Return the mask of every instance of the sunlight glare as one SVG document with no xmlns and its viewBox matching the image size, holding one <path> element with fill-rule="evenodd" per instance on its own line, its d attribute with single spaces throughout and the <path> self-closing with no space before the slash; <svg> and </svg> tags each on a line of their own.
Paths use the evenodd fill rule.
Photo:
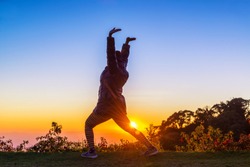
<svg viewBox="0 0 250 167">
<path fill-rule="evenodd" d="M 136 128 L 137 128 L 137 124 L 135 122 L 131 121 L 130 124 L 131 127 Z"/>
</svg>

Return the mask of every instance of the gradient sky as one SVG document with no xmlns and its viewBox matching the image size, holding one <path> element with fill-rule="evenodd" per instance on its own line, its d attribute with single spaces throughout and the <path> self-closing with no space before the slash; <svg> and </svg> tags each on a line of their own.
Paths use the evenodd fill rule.
<svg viewBox="0 0 250 167">
<path fill-rule="evenodd" d="M 126 98 L 129 118 L 139 124 L 139 129 L 143 131 L 150 123 L 159 124 L 170 115 L 177 111 L 187 109 L 195 111 L 198 107 L 208 106 L 237 97 L 249 99 L 250 91 L 250 30 L 250 1 L 244 0 L 106 0 L 0 0 L 0 136 L 13 139 L 14 143 L 24 140 L 35 141 L 35 137 L 45 134 L 51 126 L 51 122 L 55 121 L 63 126 L 63 132 L 72 139 L 80 139 L 85 138 L 83 132 L 85 119 L 96 105 L 99 82 L 99 77 L 106 64 L 106 38 L 109 30 L 115 27 L 122 28 L 121 32 L 115 34 L 117 48 L 121 47 L 127 36 L 137 37 L 136 41 L 131 43 L 131 52 L 128 67 L 131 76 L 124 88 L 124 94 Z M 97 136 L 103 136 L 112 141 L 122 138 L 132 138 L 116 126 L 113 121 L 109 121 L 95 129 Z"/>
</svg>

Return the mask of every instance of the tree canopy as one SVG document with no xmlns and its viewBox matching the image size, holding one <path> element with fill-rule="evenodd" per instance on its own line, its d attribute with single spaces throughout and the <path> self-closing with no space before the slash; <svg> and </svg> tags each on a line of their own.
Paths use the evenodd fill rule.
<svg viewBox="0 0 250 167">
<path fill-rule="evenodd" d="M 164 147 L 167 149 L 172 149 L 174 145 L 179 144 L 180 134 L 182 132 L 189 134 L 195 130 L 195 128 L 201 125 L 207 128 L 210 126 L 215 128 L 219 128 L 222 132 L 224 134 L 232 132 L 234 140 L 239 140 L 241 134 L 250 134 L 250 109 L 249 107 L 250 101 L 242 98 L 233 98 L 233 99 L 225 102 L 221 102 L 210 107 L 207 106 L 203 108 L 199 108 L 195 111 L 186 110 L 182 110 L 174 113 L 165 120 L 163 120 L 161 125 L 157 127 L 159 127 L 159 134 L 161 143 L 164 149 Z M 172 141 L 173 137 L 175 140 Z"/>
</svg>

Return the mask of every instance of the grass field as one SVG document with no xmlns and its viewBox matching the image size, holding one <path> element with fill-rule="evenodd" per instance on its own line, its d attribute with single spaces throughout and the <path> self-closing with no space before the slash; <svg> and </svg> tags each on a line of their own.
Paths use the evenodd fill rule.
<svg viewBox="0 0 250 167">
<path fill-rule="evenodd" d="M 126 151 L 122 152 L 100 153 L 98 159 L 85 159 L 80 157 L 80 153 L 76 152 L 54 153 L 0 153 L 0 167 L 152 167 L 202 167 L 250 167 L 250 152 L 229 152 L 207 153 L 203 153 L 167 152 L 161 152 L 157 155 L 152 157 L 148 157 L 138 156 L 141 155 L 137 152 L 131 152 Z"/>
</svg>

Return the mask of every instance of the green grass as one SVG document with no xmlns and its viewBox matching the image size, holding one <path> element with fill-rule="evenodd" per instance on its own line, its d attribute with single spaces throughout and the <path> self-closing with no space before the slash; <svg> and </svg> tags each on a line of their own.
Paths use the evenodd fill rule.
<svg viewBox="0 0 250 167">
<path fill-rule="evenodd" d="M 121 166 L 122 167 L 160 167 L 221 167 L 250 167 L 250 152 L 228 152 L 206 153 L 202 153 L 168 152 L 161 152 L 157 155 L 152 157 L 148 157 L 138 156 L 141 155 L 137 152 L 133 152 L 126 151 L 122 152 L 100 153 L 98 159 L 85 159 L 80 157 L 80 153 L 76 152 L 54 153 L 0 153 L 0 167 L 65 167 L 117 167 Z"/>
</svg>

